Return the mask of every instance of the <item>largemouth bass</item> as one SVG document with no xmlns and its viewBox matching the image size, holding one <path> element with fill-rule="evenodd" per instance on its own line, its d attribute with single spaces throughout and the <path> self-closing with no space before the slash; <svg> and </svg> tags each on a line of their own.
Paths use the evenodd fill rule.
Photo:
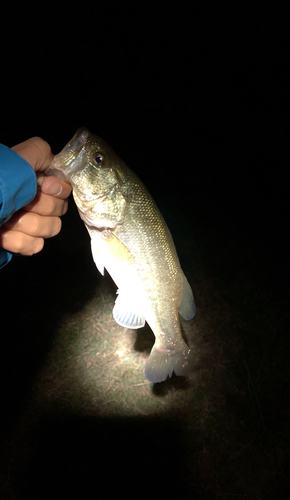
<svg viewBox="0 0 290 500">
<path fill-rule="evenodd" d="M 83 128 L 78 130 L 72 139 L 54 159 L 47 171 L 48 175 L 57 175 L 72 185 L 74 199 L 81 217 L 85 224 L 91 238 L 91 246 L 94 262 L 102 275 L 106 269 L 118 287 L 116 300 L 113 310 L 113 317 L 118 324 L 127 328 L 142 328 L 146 320 L 155 335 L 156 340 L 146 364 L 145 373 L 147 379 L 153 382 L 160 382 L 172 376 L 173 370 L 176 375 L 186 375 L 192 370 L 193 354 L 182 338 L 179 314 L 188 321 L 194 317 L 196 309 L 191 288 L 181 268 L 171 233 L 151 196 L 135 173 L 130 169 L 105 141 Z"/>
</svg>

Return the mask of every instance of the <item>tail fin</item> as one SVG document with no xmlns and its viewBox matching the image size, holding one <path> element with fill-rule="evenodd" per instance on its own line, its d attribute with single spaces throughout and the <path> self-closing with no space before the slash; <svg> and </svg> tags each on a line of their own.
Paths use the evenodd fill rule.
<svg viewBox="0 0 290 500">
<path fill-rule="evenodd" d="M 193 353 L 184 343 L 184 347 L 180 350 L 158 349 L 155 344 L 153 347 L 145 367 L 145 375 L 148 380 L 155 383 L 164 381 L 168 376 L 171 377 L 174 370 L 176 375 L 187 375 L 193 370 Z"/>
</svg>

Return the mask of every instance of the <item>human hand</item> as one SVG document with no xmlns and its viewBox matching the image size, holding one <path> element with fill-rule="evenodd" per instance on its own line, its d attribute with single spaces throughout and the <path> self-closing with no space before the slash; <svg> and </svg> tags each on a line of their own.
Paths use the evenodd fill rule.
<svg viewBox="0 0 290 500">
<path fill-rule="evenodd" d="M 1 226 L 0 235 L 0 246 L 8 251 L 25 255 L 32 255 L 41 251 L 44 245 L 44 239 L 54 236 L 60 232 L 61 226 L 61 221 L 60 216 L 66 213 L 68 205 L 67 199 L 71 192 L 71 186 L 67 183 L 56 177 L 52 176 L 47 177 L 43 172 L 50 164 L 54 157 L 51 151 L 49 144 L 39 137 L 34 137 L 11 148 L 26 160 L 36 172 L 38 189 L 35 198 L 27 205 L 13 215 L 6 223 Z"/>
</svg>

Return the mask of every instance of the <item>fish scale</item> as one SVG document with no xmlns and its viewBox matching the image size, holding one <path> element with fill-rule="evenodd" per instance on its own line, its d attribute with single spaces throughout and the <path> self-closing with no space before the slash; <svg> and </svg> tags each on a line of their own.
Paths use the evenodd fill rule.
<svg viewBox="0 0 290 500">
<path fill-rule="evenodd" d="M 103 274 L 105 267 L 118 287 L 118 293 L 113 312 L 114 319 L 122 326 L 128 328 L 141 328 L 147 321 L 155 336 L 156 340 L 146 364 L 145 375 L 151 382 L 160 382 L 171 376 L 174 371 L 176 375 L 187 375 L 192 369 L 194 362 L 192 353 L 182 337 L 179 318 L 179 314 L 187 320 L 193 319 L 196 310 L 191 288 L 181 268 L 172 237 L 164 219 L 151 196 L 139 178 L 101 138 L 83 128 L 78 130 L 72 139 L 54 159 L 47 171 L 48 175 L 56 175 L 71 183 L 75 202 L 90 235 L 93 257 L 99 271 Z"/>
</svg>

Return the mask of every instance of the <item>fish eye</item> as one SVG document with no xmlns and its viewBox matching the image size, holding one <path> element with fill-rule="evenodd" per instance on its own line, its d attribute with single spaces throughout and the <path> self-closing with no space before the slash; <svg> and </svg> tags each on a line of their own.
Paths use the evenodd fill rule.
<svg viewBox="0 0 290 500">
<path fill-rule="evenodd" d="M 105 159 L 103 155 L 99 153 L 97 155 L 96 153 L 95 160 L 98 165 L 99 166 L 103 166 L 105 163 Z"/>
</svg>

